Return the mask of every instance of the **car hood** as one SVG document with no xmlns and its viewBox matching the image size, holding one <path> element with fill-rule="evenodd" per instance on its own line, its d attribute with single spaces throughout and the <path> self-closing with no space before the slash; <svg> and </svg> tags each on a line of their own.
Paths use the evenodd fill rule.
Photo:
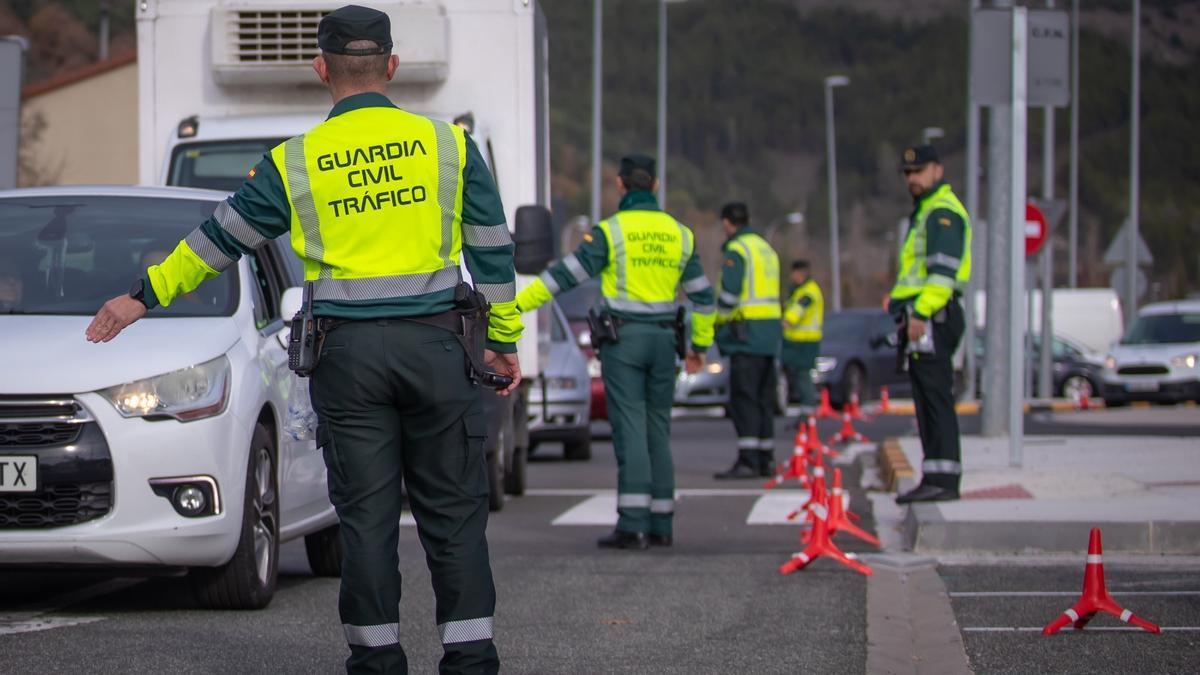
<svg viewBox="0 0 1200 675">
<path fill-rule="evenodd" d="M 1144 363 L 1165 363 L 1175 356 L 1182 356 L 1190 354 L 1200 354 L 1200 343 L 1168 343 L 1166 344 L 1116 344 L 1109 353 L 1122 365 Z"/>
<path fill-rule="evenodd" d="M 84 336 L 92 317 L 76 316 L 0 316 L 0 394 L 73 394 L 93 391 L 169 372 L 207 361 L 227 352 L 239 339 L 234 320 L 230 317 L 145 319 L 127 328 L 112 342 L 97 344 L 87 342 Z"/>
</svg>

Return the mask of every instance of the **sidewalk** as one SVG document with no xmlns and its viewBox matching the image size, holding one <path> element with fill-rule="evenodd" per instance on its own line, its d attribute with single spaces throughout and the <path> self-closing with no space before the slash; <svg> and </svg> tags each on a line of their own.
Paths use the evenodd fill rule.
<svg viewBox="0 0 1200 675">
<path fill-rule="evenodd" d="M 962 439 L 964 473 L 961 501 L 917 504 L 903 515 L 902 546 L 920 552 L 983 552 L 988 553 L 1085 552 L 1089 527 L 1103 528 L 1105 551 L 1165 554 L 1200 554 L 1200 437 L 1066 436 L 1031 436 L 1024 439 L 1022 468 L 1009 467 L 1010 449 L 1007 440 L 967 436 Z M 903 466 L 895 471 L 898 490 L 908 490 L 919 478 L 922 453 L 919 438 L 906 437 L 885 441 L 879 456 L 892 455 L 885 463 L 903 465 L 896 448 L 916 471 L 907 476 Z M 1200 412 L 1193 408 L 1179 411 L 1200 424 Z M 895 496 L 889 494 L 877 497 L 878 503 Z"/>
</svg>

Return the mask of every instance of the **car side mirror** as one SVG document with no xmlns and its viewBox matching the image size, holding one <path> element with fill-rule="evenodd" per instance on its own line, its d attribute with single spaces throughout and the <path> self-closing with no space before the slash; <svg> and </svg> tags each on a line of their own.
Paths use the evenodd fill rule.
<svg viewBox="0 0 1200 675">
<path fill-rule="evenodd" d="M 550 211 L 542 205 L 524 205 L 517 208 L 515 216 L 515 230 L 514 237 L 515 249 L 514 260 L 516 271 L 524 275 L 535 275 L 541 273 L 554 258 L 554 238 Z"/>
<path fill-rule="evenodd" d="M 303 303 L 303 288 L 299 287 L 286 288 L 281 297 L 280 304 L 280 313 L 285 323 L 290 323 L 295 314 L 299 312 Z"/>
</svg>

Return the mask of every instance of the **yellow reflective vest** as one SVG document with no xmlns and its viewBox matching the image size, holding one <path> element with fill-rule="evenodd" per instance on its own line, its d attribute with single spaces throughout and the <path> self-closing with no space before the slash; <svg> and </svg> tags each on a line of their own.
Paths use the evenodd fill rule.
<svg viewBox="0 0 1200 675">
<path fill-rule="evenodd" d="M 765 239 L 753 232 L 742 232 L 727 243 L 727 250 L 741 258 L 744 272 L 740 291 L 736 297 L 723 288 L 719 296 L 718 324 L 730 320 L 744 320 L 777 319 L 781 318 L 779 262 L 777 254 Z"/>
<path fill-rule="evenodd" d="M 811 278 L 794 290 L 787 303 L 783 316 L 784 340 L 796 342 L 819 342 L 822 338 L 822 331 L 824 311 L 823 294 L 816 282 Z M 801 302 L 807 298 L 809 302 L 805 305 Z"/>
<path fill-rule="evenodd" d="M 919 315 L 928 317 L 942 308 L 949 300 L 954 292 L 964 293 L 971 271 L 971 228 L 969 215 L 948 184 L 942 184 L 921 200 L 900 252 L 897 281 L 891 292 L 891 298 L 901 300 L 914 299 L 914 309 Z M 943 238 L 953 242 L 952 246 L 930 246 L 931 228 L 954 227 L 950 218 L 940 218 L 942 222 L 930 223 L 930 217 L 936 210 L 946 210 L 961 219 L 963 230 L 960 237 L 957 233 Z"/>
</svg>

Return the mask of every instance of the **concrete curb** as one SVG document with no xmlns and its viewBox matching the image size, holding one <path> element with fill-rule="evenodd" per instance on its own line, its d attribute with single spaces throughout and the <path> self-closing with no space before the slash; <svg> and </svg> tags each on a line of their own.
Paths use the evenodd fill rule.
<svg viewBox="0 0 1200 675">
<path fill-rule="evenodd" d="M 1088 532 L 1093 526 L 1103 530 L 1105 551 L 1147 554 L 1200 554 L 1200 521 L 1147 521 L 1133 522 L 1061 521 L 1057 522 L 1003 521 L 947 521 L 937 504 L 914 504 L 905 516 L 903 536 L 907 549 L 922 553 L 951 552 L 972 552 L 1000 554 L 1057 553 L 1086 553 Z"/>
<path fill-rule="evenodd" d="M 888 491 L 894 491 L 898 489 L 901 478 L 915 478 L 915 473 L 895 438 L 889 438 L 879 443 L 877 451 L 878 465 L 881 472 L 884 485 Z"/>
<path fill-rule="evenodd" d="M 1083 412 L 1104 409 L 1103 399 L 1092 398 L 1087 409 L 1080 408 L 1074 401 L 1066 399 L 1037 399 L 1029 401 L 1024 404 L 1024 412 Z M 880 413 L 884 415 L 908 416 L 915 414 L 915 404 L 909 400 L 899 400 L 893 399 L 889 404 L 888 410 Z M 958 414 L 979 414 L 982 404 L 978 401 L 961 401 L 956 404 L 955 409 Z"/>
</svg>

